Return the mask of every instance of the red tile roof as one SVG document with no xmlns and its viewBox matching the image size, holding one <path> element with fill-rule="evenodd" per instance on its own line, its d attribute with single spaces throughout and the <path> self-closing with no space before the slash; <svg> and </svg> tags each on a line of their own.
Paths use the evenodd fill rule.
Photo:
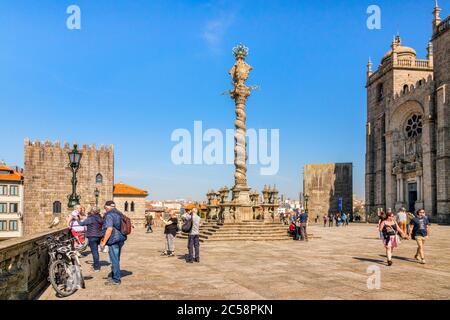
<svg viewBox="0 0 450 320">
<path fill-rule="evenodd" d="M 122 183 L 119 183 L 114 185 L 113 195 L 133 195 L 144 196 L 148 196 L 148 192 L 147 191 L 136 188 Z"/>
<path fill-rule="evenodd" d="M 0 181 L 17 181 L 19 182 L 23 180 L 23 176 L 22 174 L 7 166 L 3 164 L 0 164 L 0 171 L 7 171 L 10 173 L 6 174 L 1 174 L 0 172 Z"/>
</svg>

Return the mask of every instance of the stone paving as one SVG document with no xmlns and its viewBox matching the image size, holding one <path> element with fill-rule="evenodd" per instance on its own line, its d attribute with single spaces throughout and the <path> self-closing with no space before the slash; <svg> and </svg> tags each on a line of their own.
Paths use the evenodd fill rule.
<svg viewBox="0 0 450 320">
<path fill-rule="evenodd" d="M 176 257 L 161 257 L 160 253 L 164 247 L 162 228 L 148 235 L 142 230 L 135 230 L 124 247 L 121 266 L 124 274 L 122 285 L 114 287 L 104 286 L 105 279 L 111 268 L 105 265 L 99 273 L 90 272 L 91 255 L 82 259 L 87 288 L 66 299 L 258 299 L 450 299 L 450 227 L 433 225 L 431 238 L 426 244 L 426 265 L 418 264 L 413 258 L 416 248 L 415 241 L 403 241 L 394 254 L 393 267 L 386 266 L 383 245 L 378 238 L 375 225 L 356 224 L 341 228 L 324 228 L 320 226 L 311 226 L 309 232 L 319 237 L 308 242 L 290 241 L 268 242 L 206 242 L 201 245 L 201 264 L 186 264 L 183 258 L 186 251 L 186 240 L 176 239 Z M 367 289 L 368 266 L 379 266 L 381 277 L 381 289 Z M 39 299 L 58 299 L 50 286 Z M 102 252 L 101 259 L 107 265 L 108 255 Z"/>
</svg>

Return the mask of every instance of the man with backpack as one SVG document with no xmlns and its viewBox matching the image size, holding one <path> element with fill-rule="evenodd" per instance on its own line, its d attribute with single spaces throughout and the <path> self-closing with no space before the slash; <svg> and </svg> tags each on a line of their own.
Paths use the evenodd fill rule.
<svg viewBox="0 0 450 320">
<path fill-rule="evenodd" d="M 120 262 L 121 250 L 127 238 L 127 236 L 131 231 L 131 223 L 130 219 L 117 210 L 113 201 L 107 201 L 104 208 L 106 212 L 104 217 L 103 230 L 106 232 L 100 244 L 102 251 L 107 244 L 109 248 L 109 254 L 111 266 L 111 276 L 105 284 L 106 285 L 121 285 L 121 277 Z"/>
<path fill-rule="evenodd" d="M 186 222 L 184 224 L 189 225 L 190 230 L 187 231 L 183 225 L 184 232 L 189 232 L 188 241 L 188 249 L 189 253 L 186 261 L 187 263 L 200 262 L 199 251 L 199 247 L 200 245 L 199 240 L 200 218 L 197 214 L 197 208 L 193 208 L 191 213 L 187 213 L 183 216 Z M 195 259 L 194 256 L 194 247 L 195 249 Z"/>
</svg>

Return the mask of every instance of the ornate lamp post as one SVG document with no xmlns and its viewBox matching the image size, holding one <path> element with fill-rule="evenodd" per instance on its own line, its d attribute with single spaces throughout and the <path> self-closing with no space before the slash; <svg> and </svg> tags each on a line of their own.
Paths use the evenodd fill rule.
<svg viewBox="0 0 450 320">
<path fill-rule="evenodd" d="M 96 206 L 98 209 L 98 201 L 100 193 L 100 192 L 97 187 L 94 192 L 94 193 L 96 200 Z"/>
<path fill-rule="evenodd" d="M 308 212 L 308 203 L 309 197 L 306 193 L 304 196 L 305 206 L 305 211 Z"/>
<path fill-rule="evenodd" d="M 72 172 L 72 194 L 67 198 L 69 199 L 68 206 L 69 208 L 73 208 L 75 205 L 79 204 L 80 196 L 76 194 L 77 179 L 76 176 L 78 170 L 80 166 L 80 162 L 82 157 L 82 152 L 78 152 L 78 146 L 76 143 L 73 148 L 73 150 L 68 153 L 69 159 L 69 167 L 71 168 Z"/>
</svg>

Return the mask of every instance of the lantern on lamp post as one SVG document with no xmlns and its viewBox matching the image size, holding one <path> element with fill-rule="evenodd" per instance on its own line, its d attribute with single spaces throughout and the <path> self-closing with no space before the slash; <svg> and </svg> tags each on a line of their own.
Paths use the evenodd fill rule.
<svg viewBox="0 0 450 320">
<path fill-rule="evenodd" d="M 97 187 L 94 192 L 94 193 L 96 200 L 96 206 L 98 209 L 98 201 L 100 193 L 99 189 Z"/>
<path fill-rule="evenodd" d="M 80 167 L 80 163 L 82 156 L 82 152 L 78 152 L 78 146 L 76 143 L 73 148 L 69 153 L 68 151 L 69 161 L 69 167 L 71 168 L 72 172 L 72 194 L 67 198 L 69 199 L 68 206 L 69 208 L 73 208 L 75 205 L 79 204 L 80 196 L 76 194 L 77 179 L 76 175 L 78 170 Z"/>
</svg>

